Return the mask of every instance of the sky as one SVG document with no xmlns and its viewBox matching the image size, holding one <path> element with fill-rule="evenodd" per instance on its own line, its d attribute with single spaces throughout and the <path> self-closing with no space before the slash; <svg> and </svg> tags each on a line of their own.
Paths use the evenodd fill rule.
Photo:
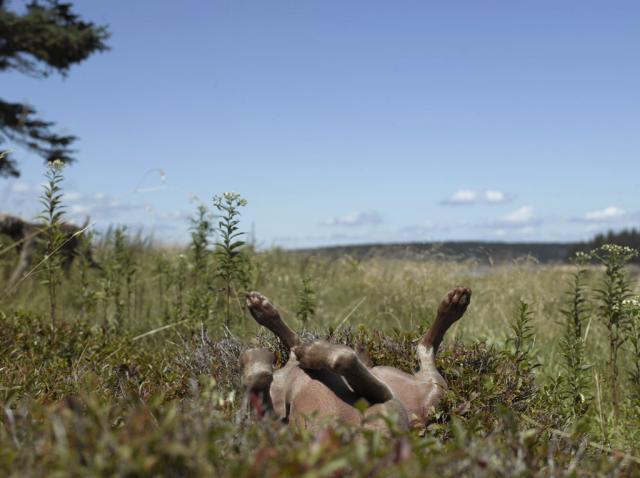
<svg viewBox="0 0 640 478">
<path fill-rule="evenodd" d="M 189 218 L 201 202 L 211 208 L 213 195 L 237 191 L 249 202 L 242 212 L 242 229 L 253 230 L 259 246 L 294 248 L 357 243 L 462 240 L 547 242 L 588 239 L 598 232 L 640 225 L 640 1 L 456 1 L 232 0 L 164 2 L 160 1 L 75 1 L 76 10 L 86 19 L 109 26 L 111 51 L 95 55 L 71 69 L 68 76 L 37 80 L 14 73 L 0 73 L 0 94 L 4 100 L 28 102 L 62 131 L 77 135 L 77 162 L 65 169 L 65 201 L 69 218 L 80 223 L 88 214 L 99 231 L 115 223 L 153 235 L 159 241 L 184 244 L 188 239 Z M 15 147 L 22 175 L 19 179 L 0 179 L 0 209 L 31 218 L 36 215 L 44 168 L 41 158 Z"/>
</svg>

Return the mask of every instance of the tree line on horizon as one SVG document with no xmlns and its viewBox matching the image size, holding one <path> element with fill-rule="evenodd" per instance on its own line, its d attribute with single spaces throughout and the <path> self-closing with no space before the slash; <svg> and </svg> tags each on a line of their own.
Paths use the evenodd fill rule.
<svg viewBox="0 0 640 478">
<path fill-rule="evenodd" d="M 630 228 L 619 231 L 610 231 L 598 234 L 592 239 L 588 241 L 579 243 L 575 245 L 570 249 L 568 258 L 574 257 L 577 252 L 586 252 L 600 247 L 605 244 L 614 244 L 622 246 L 626 246 L 640 251 L 640 228 Z M 640 258 L 637 257 L 631 262 L 640 263 Z"/>
</svg>

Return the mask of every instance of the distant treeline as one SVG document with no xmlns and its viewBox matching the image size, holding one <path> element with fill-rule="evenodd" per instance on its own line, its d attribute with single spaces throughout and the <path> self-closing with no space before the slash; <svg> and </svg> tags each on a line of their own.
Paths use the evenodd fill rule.
<svg viewBox="0 0 640 478">
<path fill-rule="evenodd" d="M 525 257 L 530 257 L 542 263 L 561 263 L 566 261 L 569 256 L 569 251 L 577 245 L 573 243 L 520 243 L 469 241 L 453 241 L 449 242 L 394 243 L 390 244 L 372 244 L 337 246 L 299 250 L 295 252 L 316 254 L 331 258 L 338 258 L 347 255 L 359 260 L 371 257 L 382 257 L 394 259 L 428 260 L 473 260 L 488 264 L 512 261 Z"/>
<path fill-rule="evenodd" d="M 572 257 L 576 252 L 580 251 L 587 252 L 608 243 L 631 247 L 637 250 L 640 250 L 640 229 L 633 228 L 616 232 L 612 231 L 596 235 L 591 241 L 575 244 L 570 250 L 569 257 Z M 637 257 L 633 262 L 640 262 L 640 257 Z"/>
<path fill-rule="evenodd" d="M 430 259 L 463 260 L 471 259 L 488 264 L 516 260 L 523 257 L 531 257 L 541 263 L 562 263 L 569 262 L 576 252 L 581 251 L 587 252 L 604 244 L 609 243 L 632 247 L 640 251 L 640 229 L 630 229 L 617 232 L 609 232 L 597 235 L 589 241 L 577 243 L 573 242 L 559 243 L 522 243 L 467 241 L 403 243 L 348 245 L 299 250 L 295 252 L 304 253 L 319 254 L 325 257 L 338 258 L 347 255 L 357 259 L 363 259 L 371 257 L 382 257 L 396 259 L 406 259 L 419 260 Z M 640 262 L 640 258 L 636 258 L 635 262 Z"/>
</svg>

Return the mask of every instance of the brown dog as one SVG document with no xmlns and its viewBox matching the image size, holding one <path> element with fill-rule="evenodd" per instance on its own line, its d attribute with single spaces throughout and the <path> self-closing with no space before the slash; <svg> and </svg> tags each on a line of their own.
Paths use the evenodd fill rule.
<svg viewBox="0 0 640 478">
<path fill-rule="evenodd" d="M 416 348 L 421 368 L 413 375 L 389 366 L 366 367 L 352 348 L 323 341 L 302 344 L 297 334 L 289 328 L 273 305 L 263 296 L 256 292 L 247 293 L 247 306 L 256 321 L 273 332 L 291 352 L 287 363 L 283 368 L 273 371 L 274 354 L 266 349 L 250 349 L 241 354 L 242 381 L 251 403 L 259 416 L 270 411 L 284 421 L 310 425 L 308 418 L 330 419 L 377 428 L 385 428 L 385 417 L 393 420 L 401 428 L 422 423 L 438 404 L 448 385 L 435 366 L 435 356 L 446 331 L 464 314 L 470 302 L 471 289 L 458 287 L 445 295 L 438 309 L 435 321 Z M 355 404 L 364 399 L 368 406 L 362 415 Z"/>
</svg>

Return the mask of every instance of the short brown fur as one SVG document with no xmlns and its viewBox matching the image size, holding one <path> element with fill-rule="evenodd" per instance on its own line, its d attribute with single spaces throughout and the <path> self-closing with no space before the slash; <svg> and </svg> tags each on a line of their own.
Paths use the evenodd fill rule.
<svg viewBox="0 0 640 478">
<path fill-rule="evenodd" d="M 313 426 L 310 417 L 335 420 L 377 428 L 385 428 L 385 419 L 393 419 L 400 428 L 421 424 L 438 405 L 448 385 L 435 366 L 435 356 L 446 332 L 450 326 L 462 317 L 470 302 L 471 290 L 463 287 L 457 287 L 445 295 L 438 309 L 435 321 L 418 345 L 417 352 L 420 363 L 419 371 L 411 374 L 389 366 L 367 367 L 351 348 L 322 341 L 303 344 L 297 334 L 289 328 L 273 305 L 258 292 L 247 293 L 247 307 L 257 322 L 272 331 L 291 352 L 289 360 L 282 369 L 273 371 L 273 354 L 265 349 L 249 349 L 242 354 L 243 382 L 255 408 L 257 396 L 261 399 L 258 408 L 270 411 L 284 421 Z M 363 415 L 355 403 L 363 399 L 368 406 Z"/>
</svg>

